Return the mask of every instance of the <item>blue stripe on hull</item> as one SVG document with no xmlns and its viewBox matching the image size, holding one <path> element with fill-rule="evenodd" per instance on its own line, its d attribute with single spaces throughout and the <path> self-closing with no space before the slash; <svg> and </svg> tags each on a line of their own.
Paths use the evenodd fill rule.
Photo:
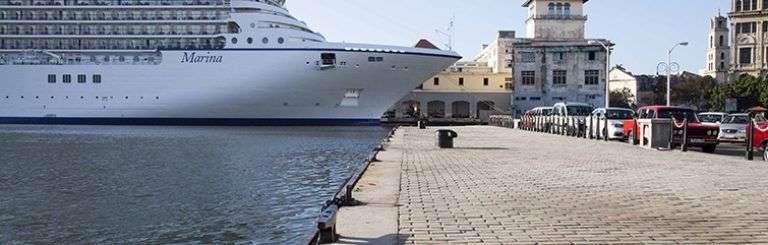
<svg viewBox="0 0 768 245">
<path fill-rule="evenodd" d="M 171 126 L 375 126 L 380 124 L 379 119 L 284 119 L 280 118 L 248 119 L 226 118 L 70 118 L 48 117 L 0 117 L 0 124 L 37 124 L 60 125 L 148 125 Z"/>
</svg>

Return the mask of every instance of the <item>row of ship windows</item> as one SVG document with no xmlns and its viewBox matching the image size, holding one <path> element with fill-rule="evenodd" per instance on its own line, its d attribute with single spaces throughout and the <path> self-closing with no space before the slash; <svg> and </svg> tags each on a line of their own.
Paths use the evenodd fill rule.
<svg viewBox="0 0 768 245">
<path fill-rule="evenodd" d="M 253 44 L 254 41 L 252 37 L 248 37 L 245 41 L 249 44 Z M 285 43 L 285 39 L 283 37 L 279 37 L 277 40 L 278 43 L 281 44 Z M 239 42 L 237 38 L 235 37 L 234 36 L 231 40 L 232 45 L 233 44 L 237 44 Z M 269 38 L 265 37 L 262 39 L 262 43 L 264 44 L 268 44 L 269 42 Z"/>
<path fill-rule="evenodd" d="M 148 25 L 144 24 L 126 25 L 119 25 L 101 24 L 93 25 L 71 24 L 69 25 L 0 25 L 0 34 L 25 35 L 182 35 L 186 34 L 191 35 L 210 35 L 219 34 L 223 32 L 232 33 L 236 32 L 236 27 L 229 28 L 224 24 L 216 24 L 196 25 L 192 24 L 178 25 Z"/>
<path fill-rule="evenodd" d="M 122 49 L 151 50 L 172 48 L 199 49 L 219 49 L 224 47 L 225 39 L 223 38 L 177 38 L 129 39 L 99 39 L 91 40 L 54 38 L 42 39 L 0 39 L 0 49 L 43 49 L 47 50 L 54 49 Z"/>
<path fill-rule="evenodd" d="M 114 99 L 114 96 L 95 96 L 95 99 Z M 8 95 L 4 96 L 4 99 L 10 99 L 13 97 L 11 96 Z M 141 96 L 137 97 L 133 97 L 135 98 L 139 98 L 140 100 L 144 100 L 145 98 L 144 96 Z M 154 97 L 155 101 L 160 99 L 159 95 Z M 88 97 L 84 96 L 79 96 L 80 99 L 85 99 Z M 126 96 L 125 95 L 124 99 L 127 100 L 131 98 L 132 97 Z M 70 96 L 63 96 L 65 100 L 66 99 L 70 99 Z M 40 99 L 40 96 L 34 96 L 34 99 Z M 50 99 L 54 99 L 57 97 L 55 96 L 50 96 Z M 19 96 L 20 99 L 25 99 L 25 96 Z M 77 96 L 73 96 L 74 99 Z"/>
<path fill-rule="evenodd" d="M 212 11 L 119 11 L 113 11 L 109 12 L 100 10 L 94 11 L 66 11 L 61 10 L 57 11 L 16 11 L 9 13 L 5 11 L 0 11 L 0 19 L 7 20 L 68 20 L 72 21 L 79 20 L 217 20 L 229 18 L 226 12 Z"/>
<path fill-rule="evenodd" d="M 70 74 L 66 74 L 62 75 L 62 83 L 72 83 L 72 75 Z M 87 76 L 84 74 L 81 74 L 77 75 L 77 83 L 87 83 Z M 91 81 L 94 83 L 101 83 L 102 81 L 102 76 L 99 74 L 94 74 Z M 57 75 L 53 74 L 49 74 L 48 77 L 48 83 L 57 83 Z"/>
</svg>

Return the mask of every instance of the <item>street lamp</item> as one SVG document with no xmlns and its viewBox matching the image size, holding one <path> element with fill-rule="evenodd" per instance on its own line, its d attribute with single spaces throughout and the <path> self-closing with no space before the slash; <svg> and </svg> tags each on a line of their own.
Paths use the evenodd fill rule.
<svg viewBox="0 0 768 245">
<path fill-rule="evenodd" d="M 606 78 L 605 83 L 605 108 L 609 108 L 610 106 L 610 89 L 609 85 L 610 79 L 610 73 L 609 75 L 611 65 L 610 58 L 612 51 L 611 53 L 611 48 L 603 42 L 602 41 L 591 40 L 587 43 L 593 45 L 598 44 L 602 46 L 606 51 L 606 67 L 605 74 Z"/>
<path fill-rule="evenodd" d="M 675 64 L 672 63 L 672 51 L 679 46 L 686 46 L 690 43 L 686 42 L 682 42 L 675 44 L 668 52 L 668 57 L 666 66 L 667 82 L 667 95 L 666 93 L 667 106 L 671 106 L 671 74 L 673 71 L 673 66 L 677 65 L 677 66 L 679 70 L 679 65 Z"/>
</svg>

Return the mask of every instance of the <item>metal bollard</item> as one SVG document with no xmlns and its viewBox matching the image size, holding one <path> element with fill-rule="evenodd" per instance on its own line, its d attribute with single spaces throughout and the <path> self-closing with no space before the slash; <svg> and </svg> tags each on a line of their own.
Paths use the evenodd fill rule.
<svg viewBox="0 0 768 245">
<path fill-rule="evenodd" d="M 684 114 L 685 118 L 683 121 L 683 137 L 682 142 L 681 149 L 683 152 L 687 152 L 688 150 L 688 124 L 687 113 Z"/>
<path fill-rule="evenodd" d="M 609 125 L 608 124 L 608 119 L 607 114 L 604 118 L 604 123 L 605 127 L 604 134 L 604 140 L 607 141 L 609 140 L 608 129 Z"/>
<path fill-rule="evenodd" d="M 600 127 L 601 121 L 599 117 L 596 120 L 595 138 L 596 139 L 600 140 L 600 134 L 602 130 L 601 129 L 601 125 Z"/>
<path fill-rule="evenodd" d="M 633 118 L 633 123 L 632 136 L 632 140 L 631 144 L 633 145 L 637 145 L 638 139 L 638 132 L 636 131 L 639 131 L 638 122 L 637 117 Z M 671 143 L 671 140 L 670 141 Z"/>
<path fill-rule="evenodd" d="M 324 210 L 322 212 L 317 221 L 318 235 L 318 241 L 320 244 L 324 244 L 336 242 L 338 239 L 338 235 L 336 232 L 336 221 L 338 210 L 339 208 L 337 204 L 331 204 Z"/>
<path fill-rule="evenodd" d="M 755 126 L 754 121 L 755 114 L 754 112 L 750 112 L 749 117 L 749 121 L 747 127 L 747 134 L 746 159 L 750 161 L 754 160 L 754 130 Z"/>
<path fill-rule="evenodd" d="M 589 124 L 589 128 L 587 133 L 588 135 L 588 139 L 593 139 L 593 131 L 594 129 L 593 124 L 594 118 L 592 117 L 590 117 Z"/>
</svg>

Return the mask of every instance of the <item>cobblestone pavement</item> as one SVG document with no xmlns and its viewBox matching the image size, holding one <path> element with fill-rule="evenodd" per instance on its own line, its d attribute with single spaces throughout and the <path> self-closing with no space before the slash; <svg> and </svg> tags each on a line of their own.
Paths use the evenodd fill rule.
<svg viewBox="0 0 768 245">
<path fill-rule="evenodd" d="M 713 155 L 695 152 L 664 152 L 644 149 L 623 143 L 595 141 L 493 127 L 461 127 L 456 129 L 460 137 L 456 139 L 457 149 L 437 149 L 433 130 L 420 130 L 416 128 L 401 128 L 396 137 L 404 138 L 389 146 L 404 149 L 399 200 L 399 233 L 408 238 L 402 241 L 407 244 L 490 243 L 500 244 L 637 243 L 768 243 L 768 164 L 760 161 L 748 162 L 737 157 Z"/>
</svg>

